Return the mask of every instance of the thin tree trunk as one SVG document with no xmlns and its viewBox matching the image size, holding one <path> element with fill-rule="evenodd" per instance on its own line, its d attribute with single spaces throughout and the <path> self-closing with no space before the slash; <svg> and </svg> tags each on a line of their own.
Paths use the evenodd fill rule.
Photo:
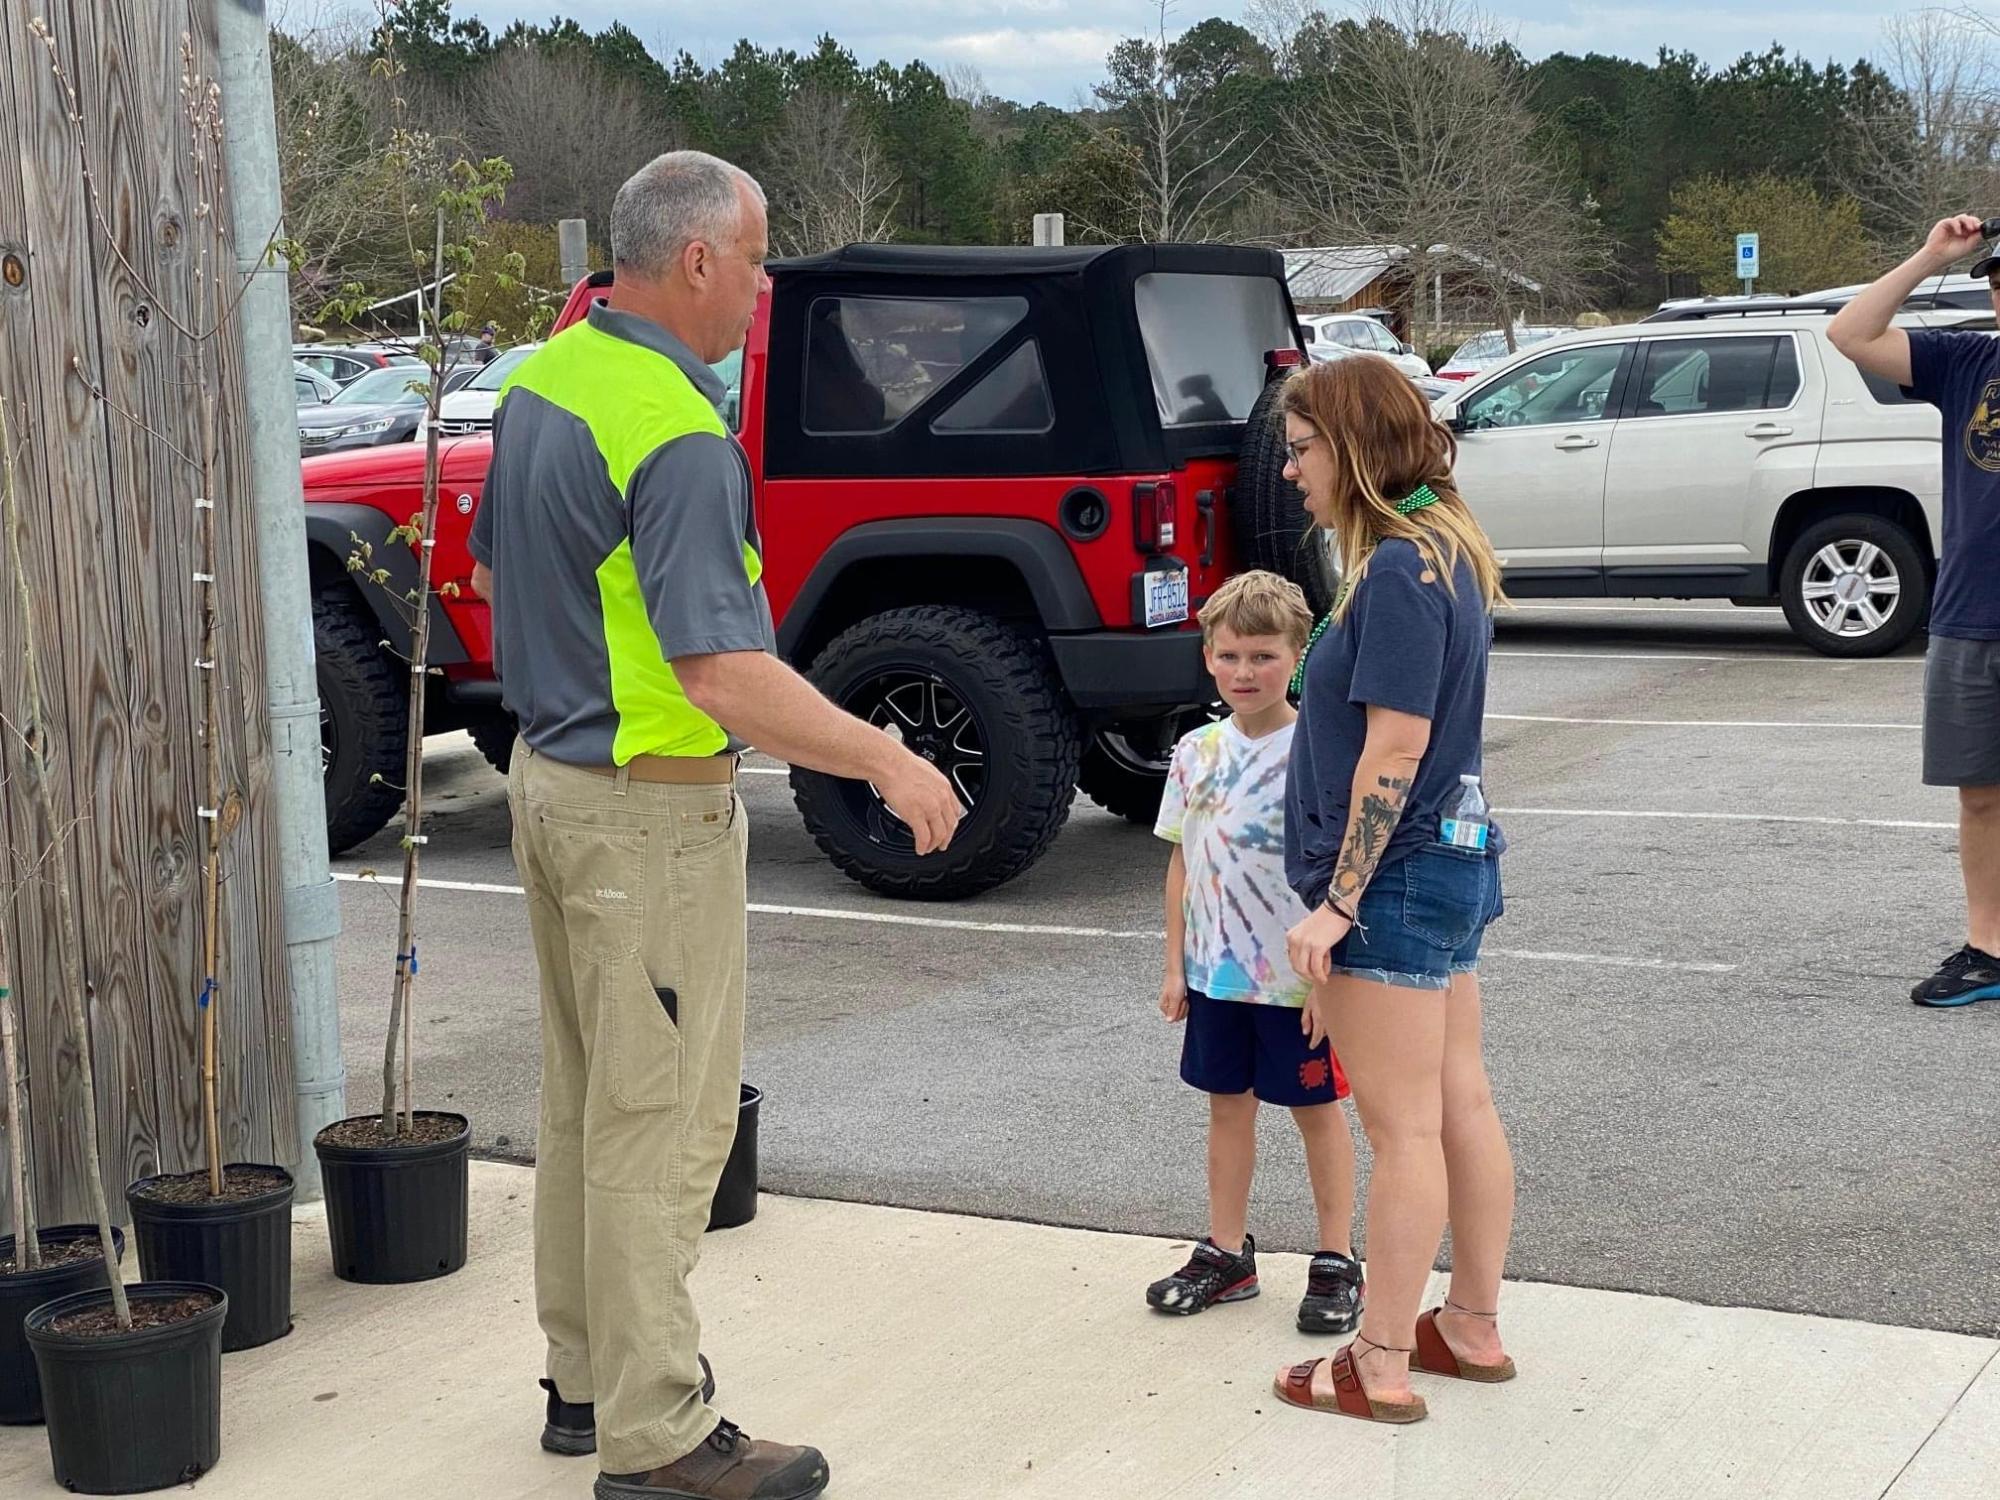
<svg viewBox="0 0 2000 1500">
<path fill-rule="evenodd" d="M 217 1092 L 220 920 L 220 860 L 227 816 L 224 806 L 217 654 L 218 615 L 217 548 L 214 484 L 215 415 L 213 393 L 198 354 L 194 365 L 200 410 L 199 493 L 196 504 L 201 562 L 196 578 L 201 637 L 196 665 L 202 693 L 202 735 L 205 751 L 205 795 L 198 814 L 206 826 L 206 849 L 203 876 L 203 986 L 199 1002 L 201 1034 L 202 1123 L 210 1197 L 221 1197 L 224 1184 Z"/>
<path fill-rule="evenodd" d="M 14 1268 L 17 1273 L 36 1268 L 41 1259 L 31 1177 L 28 1167 L 28 1137 L 21 1096 L 14 997 L 11 990 L 11 963 L 4 930 L 0 928 L 0 1065 L 5 1071 L 5 1097 L 8 1150 L 16 1242 Z"/>
<path fill-rule="evenodd" d="M 4 497 L 16 595 L 20 615 L 24 676 L 23 731 L 32 763 L 29 779 L 40 826 L 51 834 L 50 865 L 59 916 L 63 986 L 76 1042 L 82 1095 L 85 1171 L 117 1321 L 122 1330 L 132 1326 L 109 1219 L 102 1174 L 89 1021 L 74 914 L 67 838 L 60 833 L 48 795 L 48 741 L 42 722 L 42 700 L 30 590 L 23 557 L 21 520 L 15 488 L 11 441 L 4 401 L 0 401 L 0 463 L 4 463 Z"/>
<path fill-rule="evenodd" d="M 414 1133 L 413 1070 L 413 986 L 417 971 L 415 910 L 423 835 L 422 752 L 434 534 L 439 490 L 439 447 L 438 414 L 446 363 L 441 323 L 444 214 L 440 209 L 436 222 L 436 252 L 433 262 L 432 336 L 438 350 L 438 363 L 431 368 L 426 399 L 429 411 L 422 510 L 418 525 L 419 568 L 410 669 L 409 719 L 405 769 L 405 825 L 395 981 L 384 1065 L 383 1134 Z M 401 1123 L 397 1117 L 397 1051 L 400 1034 L 403 1055 Z"/>
</svg>

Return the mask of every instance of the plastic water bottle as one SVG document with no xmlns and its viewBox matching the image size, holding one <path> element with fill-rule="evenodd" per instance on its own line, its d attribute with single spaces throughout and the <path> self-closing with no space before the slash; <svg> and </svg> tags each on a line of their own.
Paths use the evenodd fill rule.
<svg viewBox="0 0 2000 1500">
<path fill-rule="evenodd" d="M 1442 842 L 1450 846 L 1483 851 L 1487 846 L 1489 832 L 1488 807 L 1481 790 L 1480 779 L 1477 775 L 1461 774 L 1461 791 L 1441 819 L 1440 834 Z"/>
</svg>

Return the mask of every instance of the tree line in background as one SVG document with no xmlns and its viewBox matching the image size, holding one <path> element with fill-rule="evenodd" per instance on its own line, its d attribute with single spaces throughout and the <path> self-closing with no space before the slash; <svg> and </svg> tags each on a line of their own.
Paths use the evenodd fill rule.
<svg viewBox="0 0 2000 1500">
<path fill-rule="evenodd" d="M 1815 66 L 1777 46 L 1718 69 L 1666 48 L 1653 63 L 1561 53 L 1531 64 L 1465 0 L 1379 0 L 1359 16 L 1331 15 L 1313 0 L 1254 0 L 1243 23 L 1207 18 L 1173 36 L 1165 3 L 1154 33 L 1115 46 L 1091 95 L 1063 106 L 998 99 L 972 69 L 862 61 L 828 35 L 807 53 L 741 42 L 721 61 L 655 57 L 623 23 L 592 33 L 569 19 L 492 31 L 440 0 L 403 0 L 389 20 L 410 116 L 442 154 L 506 158 L 515 174 L 490 253 L 523 256 L 527 271 L 510 294 L 482 293 L 485 315 L 515 333 L 560 291 L 553 223 L 585 217 L 599 255 L 617 185 L 661 149 L 699 147 L 741 164 L 766 186 L 776 250 L 803 254 L 855 240 L 1022 244 L 1035 212 L 1062 211 L 1070 241 L 1231 240 L 1271 245 L 1411 246 L 1407 275 L 1422 286 L 1434 246 L 1485 287 L 1496 322 L 1521 314 L 1524 278 L 1543 311 L 1646 306 L 1669 294 L 1734 291 L 1733 235 L 1760 232 L 1765 290 L 1801 290 L 1856 280 L 1903 254 L 1946 211 L 1993 212 L 2000 179 L 2000 98 L 1995 89 L 1996 23 L 1975 12 L 1928 11 L 1890 21 L 1876 57 Z M 273 40 L 288 232 L 307 250 L 295 304 L 306 315 L 342 285 L 407 291 L 407 247 L 382 179 L 387 121 L 369 79 L 383 42 L 358 22 L 281 25 Z"/>
</svg>

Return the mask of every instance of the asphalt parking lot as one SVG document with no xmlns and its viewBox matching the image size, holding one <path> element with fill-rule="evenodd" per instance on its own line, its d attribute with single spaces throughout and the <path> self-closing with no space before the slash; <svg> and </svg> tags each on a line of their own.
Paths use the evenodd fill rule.
<svg viewBox="0 0 2000 1500">
<path fill-rule="evenodd" d="M 1521 1171 L 1513 1276 L 1986 1334 L 2000 1332 L 2000 1264 L 1989 1248 L 2000 1211 L 2000 1004 L 1939 1013 L 1910 1006 L 1907 989 L 1963 940 L 1953 795 L 1919 784 L 1920 654 L 1835 663 L 1794 642 L 1777 612 L 1614 601 L 1532 605 L 1502 617 L 1489 695 L 1487 782 L 1511 846 L 1503 868 L 1508 914 L 1487 936 L 1488 1056 Z M 1176 1080 L 1179 1035 L 1156 1014 L 1163 845 L 1082 800 L 1049 855 L 1025 877 L 972 903 L 945 908 L 880 901 L 835 873 L 804 834 L 781 769 L 765 763 L 744 779 L 752 825 L 749 1080 L 766 1090 L 761 1133 L 764 1186 L 784 1192 L 1179 1236 L 1203 1231 L 1203 1102 Z M 467 1111 L 482 1152 L 532 1157 L 538 1051 L 533 961 L 508 849 L 504 787 L 467 740 L 432 741 L 419 1023 L 420 1101 Z M 389 892 L 346 883 L 339 964 L 351 1107 L 374 1100 L 395 933 Z M 1268 1248 L 1313 1249 L 1302 1156 L 1288 1119 L 1268 1111 L 1251 1228 Z M 396 840 L 390 833 L 335 863 L 341 873 L 396 868 Z"/>
</svg>

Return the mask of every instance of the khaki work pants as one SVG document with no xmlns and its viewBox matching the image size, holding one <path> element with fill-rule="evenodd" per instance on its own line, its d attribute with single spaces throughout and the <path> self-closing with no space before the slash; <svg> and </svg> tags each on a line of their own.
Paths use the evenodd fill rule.
<svg viewBox="0 0 2000 1500">
<path fill-rule="evenodd" d="M 566 1402 L 595 1402 L 600 1468 L 608 1473 L 634 1473 L 670 1463 L 700 1445 L 719 1420 L 700 1396 L 699 1320 L 688 1288 L 719 1176 L 732 1145 L 739 1107 L 745 997 L 747 821 L 733 786 L 659 784 L 602 776 L 548 759 L 517 740 L 508 779 L 514 856 L 526 892 L 539 972 L 543 1057 L 534 1226 L 537 1308 L 548 1346 L 546 1373 Z"/>
</svg>

